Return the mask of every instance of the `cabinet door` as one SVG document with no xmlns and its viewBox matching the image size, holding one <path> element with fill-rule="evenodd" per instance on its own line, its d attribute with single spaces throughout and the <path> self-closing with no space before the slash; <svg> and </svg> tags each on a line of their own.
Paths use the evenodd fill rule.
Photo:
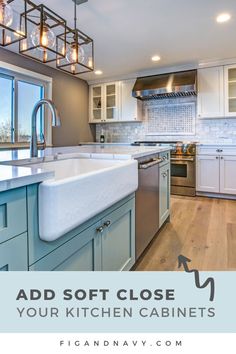
<svg viewBox="0 0 236 354">
<path fill-rule="evenodd" d="M 4 242 L 13 237 L 23 233 L 27 231 L 27 227 L 26 204 L 26 190 L 23 186 L 23 188 L 14 189 L 6 191 L 0 193 L 0 243 Z"/>
<path fill-rule="evenodd" d="M 16 237 L 8 241 L 1 244 L 0 245 L 0 271 L 27 271 L 28 269 L 27 254 L 27 234 L 23 234 L 21 235 Z"/>
<path fill-rule="evenodd" d="M 170 213 L 170 165 L 169 163 L 165 165 L 160 167 L 159 174 L 159 226 L 161 227 L 168 217 L 169 217 Z"/>
<path fill-rule="evenodd" d="M 31 266 L 29 270 L 36 271 L 94 271 L 101 270 L 101 240 L 98 234 L 96 228 L 99 226 L 95 224 L 90 227 L 73 238 L 42 259 Z"/>
<path fill-rule="evenodd" d="M 202 156 L 198 156 L 197 159 L 197 191 L 205 192 L 218 193 L 220 192 L 219 184 L 220 180 L 220 171 L 219 156 L 208 156 L 204 155 Z"/>
<path fill-rule="evenodd" d="M 115 83 L 110 83 L 104 84 L 104 94 L 105 100 L 104 98 L 105 104 L 105 120 L 108 121 L 114 121 L 119 120 L 120 116 L 120 89 L 120 82 L 113 82 Z"/>
<path fill-rule="evenodd" d="M 121 82 L 121 112 L 120 119 L 123 121 L 137 121 L 138 119 L 138 100 L 132 96 L 132 90 L 134 86 L 136 80 L 131 79 L 133 80 L 125 80 Z"/>
<path fill-rule="evenodd" d="M 103 219 L 103 225 L 108 225 L 104 227 L 104 231 L 101 235 L 102 253 L 102 271 L 116 271 L 129 270 L 133 265 L 135 261 L 135 207 L 134 198 L 121 207 L 116 210 Z"/>
<path fill-rule="evenodd" d="M 101 122 L 105 120 L 104 113 L 104 98 L 103 85 L 93 85 L 95 86 L 90 86 L 90 121 L 93 122 Z"/>
<path fill-rule="evenodd" d="M 230 66 L 226 66 L 224 69 L 224 75 L 225 95 L 225 115 L 228 116 L 236 116 L 236 68 L 235 64 Z"/>
<path fill-rule="evenodd" d="M 220 192 L 224 194 L 231 194 L 235 195 L 236 193 L 236 156 L 221 156 L 220 159 Z"/>
<path fill-rule="evenodd" d="M 198 115 L 200 118 L 219 117 L 224 117 L 224 73 L 223 66 L 219 66 L 221 67 L 216 67 L 200 69 L 198 71 Z"/>
</svg>

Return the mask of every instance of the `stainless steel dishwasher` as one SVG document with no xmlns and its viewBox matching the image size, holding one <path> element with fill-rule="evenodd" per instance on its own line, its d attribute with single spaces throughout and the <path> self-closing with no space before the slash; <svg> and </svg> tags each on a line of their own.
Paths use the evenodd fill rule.
<svg viewBox="0 0 236 354">
<path fill-rule="evenodd" d="M 136 193 L 136 261 L 153 238 L 159 229 L 159 163 L 163 161 L 158 155 L 154 155 L 154 156 L 138 159 L 139 167 L 139 185 L 138 189 Z"/>
</svg>

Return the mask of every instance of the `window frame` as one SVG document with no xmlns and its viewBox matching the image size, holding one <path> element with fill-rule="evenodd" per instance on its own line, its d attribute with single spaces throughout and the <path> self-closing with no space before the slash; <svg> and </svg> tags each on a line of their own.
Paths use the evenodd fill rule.
<svg viewBox="0 0 236 354">
<path fill-rule="evenodd" d="M 43 87 L 43 97 L 48 99 L 52 99 L 52 78 L 44 75 L 39 74 L 35 72 L 0 61 L 0 76 L 8 78 L 13 80 L 12 95 L 12 123 L 11 142 L 7 143 L 0 143 L 0 148 L 9 147 L 15 148 L 16 147 L 29 147 L 29 142 L 18 142 L 18 125 L 17 127 L 18 119 L 18 85 L 19 81 Z M 43 132 L 46 146 L 52 146 L 52 130 L 50 122 L 51 117 L 50 117 L 48 109 L 45 106 L 41 112 L 44 112 L 44 123 Z M 43 123 L 41 117 L 41 125 Z"/>
<path fill-rule="evenodd" d="M 7 144 L 11 144 L 14 138 L 14 128 L 13 130 L 14 124 L 14 89 L 15 91 L 14 84 L 14 78 L 13 76 L 9 74 L 3 73 L 0 70 L 0 78 L 7 79 L 7 80 L 11 80 L 12 84 L 11 101 L 11 142 L 0 142 L 0 146 Z"/>
</svg>

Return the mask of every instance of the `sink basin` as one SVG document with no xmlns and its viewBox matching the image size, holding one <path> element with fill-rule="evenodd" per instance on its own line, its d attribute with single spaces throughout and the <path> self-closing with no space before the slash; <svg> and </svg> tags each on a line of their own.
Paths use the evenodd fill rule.
<svg viewBox="0 0 236 354">
<path fill-rule="evenodd" d="M 39 233 L 42 240 L 50 242 L 55 240 L 64 235 L 71 230 L 77 227 L 94 216 L 130 194 L 136 190 L 138 186 L 138 169 L 136 160 L 117 160 L 81 159 L 72 159 L 27 165 L 32 168 L 54 171 L 55 175 L 53 179 L 47 180 L 39 185 Z"/>
</svg>

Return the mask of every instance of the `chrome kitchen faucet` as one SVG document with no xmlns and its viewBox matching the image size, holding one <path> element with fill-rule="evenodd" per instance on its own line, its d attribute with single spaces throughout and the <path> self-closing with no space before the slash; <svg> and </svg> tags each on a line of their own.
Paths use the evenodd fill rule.
<svg viewBox="0 0 236 354">
<path fill-rule="evenodd" d="M 51 111 L 52 115 L 52 126 L 60 126 L 61 124 L 59 116 L 56 108 L 54 104 L 51 100 L 46 99 L 42 99 L 36 103 L 33 109 L 32 116 L 31 124 L 32 124 L 30 149 L 30 156 L 32 157 L 36 157 L 38 156 L 37 137 L 37 125 L 36 123 L 37 119 L 37 115 L 39 108 L 43 105 L 48 105 Z"/>
</svg>

